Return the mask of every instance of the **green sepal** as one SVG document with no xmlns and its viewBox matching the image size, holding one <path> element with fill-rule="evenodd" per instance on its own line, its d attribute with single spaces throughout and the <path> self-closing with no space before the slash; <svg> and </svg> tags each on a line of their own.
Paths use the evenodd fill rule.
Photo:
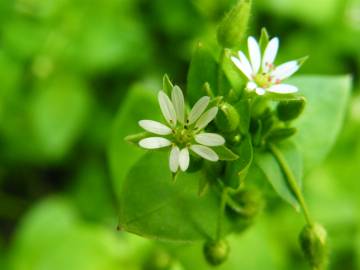
<svg viewBox="0 0 360 270">
<path fill-rule="evenodd" d="M 278 119 L 282 121 L 290 121 L 295 119 L 300 116 L 304 109 L 306 104 L 306 99 L 302 97 L 298 97 L 300 98 L 281 101 L 280 101 L 276 109 Z"/>
<path fill-rule="evenodd" d="M 238 155 L 225 146 L 224 145 L 222 146 L 214 147 L 212 148 L 217 154 L 219 156 L 219 160 L 228 161 L 233 161 L 238 159 L 239 157 Z"/>
<path fill-rule="evenodd" d="M 142 133 L 133 134 L 129 135 L 124 138 L 125 141 L 136 144 L 141 140 L 145 138 L 150 136 L 150 133 L 146 132 L 140 132 Z"/>
<path fill-rule="evenodd" d="M 268 142 L 278 142 L 286 139 L 289 138 L 294 135 L 297 131 L 297 129 L 293 127 L 286 127 L 282 128 L 276 128 L 272 130 L 271 130 L 266 139 L 267 139 Z"/>
<path fill-rule="evenodd" d="M 167 74 L 166 73 L 163 77 L 163 91 L 170 96 L 171 94 L 172 89 L 174 86 L 171 81 Z"/>
<path fill-rule="evenodd" d="M 259 40 L 259 44 L 261 52 L 264 52 L 266 48 L 267 44 L 268 45 L 270 38 L 268 33 L 265 27 L 264 26 L 261 30 L 261 35 Z"/>
</svg>

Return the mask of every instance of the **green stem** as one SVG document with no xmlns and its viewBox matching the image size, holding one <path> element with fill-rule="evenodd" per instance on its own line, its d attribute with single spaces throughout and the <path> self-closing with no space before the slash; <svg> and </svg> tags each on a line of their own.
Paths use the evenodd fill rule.
<svg viewBox="0 0 360 270">
<path fill-rule="evenodd" d="M 218 216 L 218 223 L 216 236 L 216 240 L 220 240 L 222 236 L 223 232 L 223 226 L 224 214 L 227 200 L 228 196 L 228 189 L 227 187 L 223 187 L 221 195 L 221 199 L 220 204 Z"/>
<path fill-rule="evenodd" d="M 217 89 L 220 96 L 222 96 L 224 95 L 223 90 L 221 86 L 222 85 L 223 73 L 222 66 L 223 68 L 223 63 L 225 56 L 225 48 L 221 48 L 221 52 L 219 60 L 218 70 L 217 79 Z"/>
<path fill-rule="evenodd" d="M 313 221 L 312 220 L 304 198 L 295 178 L 295 177 L 291 169 L 280 150 L 273 144 L 268 144 L 268 146 L 270 150 L 273 154 L 277 160 L 282 170 L 286 177 L 288 183 L 293 193 L 296 197 L 303 211 L 304 216 L 306 221 L 308 225 L 313 225 Z"/>
</svg>

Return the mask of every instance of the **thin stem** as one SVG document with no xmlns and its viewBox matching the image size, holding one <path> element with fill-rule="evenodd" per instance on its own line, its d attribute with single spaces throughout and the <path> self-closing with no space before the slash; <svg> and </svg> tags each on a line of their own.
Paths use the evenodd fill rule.
<svg viewBox="0 0 360 270">
<path fill-rule="evenodd" d="M 222 96 L 224 95 L 222 87 L 221 88 L 223 77 L 223 70 L 222 70 L 224 58 L 225 58 L 225 48 L 221 48 L 221 52 L 219 60 L 217 82 L 217 89 L 220 96 Z"/>
<path fill-rule="evenodd" d="M 312 220 L 304 198 L 295 178 L 295 177 L 291 169 L 280 150 L 273 144 L 268 144 L 268 146 L 270 150 L 273 154 L 277 160 L 282 170 L 286 177 L 288 183 L 293 193 L 296 197 L 300 204 L 303 210 L 303 212 L 305 219 L 308 224 L 309 225 L 313 225 L 313 221 Z"/>
<path fill-rule="evenodd" d="M 220 240 L 223 232 L 223 226 L 224 214 L 227 200 L 228 196 L 228 189 L 227 187 L 223 187 L 221 195 L 221 199 L 220 204 L 218 216 L 218 224 L 216 236 L 216 240 Z"/>
</svg>

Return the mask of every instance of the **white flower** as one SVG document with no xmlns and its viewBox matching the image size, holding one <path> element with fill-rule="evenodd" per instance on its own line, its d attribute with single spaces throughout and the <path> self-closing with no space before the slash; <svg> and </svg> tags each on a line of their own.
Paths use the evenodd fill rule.
<svg viewBox="0 0 360 270">
<path fill-rule="evenodd" d="M 217 106 L 206 110 L 211 99 L 207 96 L 200 98 L 191 110 L 188 115 L 186 111 L 183 93 L 178 86 L 174 86 L 171 95 L 171 99 L 162 91 L 159 92 L 158 97 L 160 108 L 167 124 L 163 124 L 159 122 L 151 120 L 143 120 L 139 121 L 139 125 L 145 130 L 158 136 L 150 137 L 140 140 L 139 144 L 142 148 L 149 149 L 155 149 L 167 147 L 171 148 L 170 152 L 169 163 L 170 170 L 174 173 L 180 170 L 185 171 L 188 169 L 190 160 L 190 150 L 199 156 L 213 162 L 218 161 L 219 157 L 215 151 L 209 147 L 222 146 L 226 141 L 221 135 L 214 133 L 208 133 L 203 131 L 206 126 L 214 119 L 218 111 Z"/>
<path fill-rule="evenodd" d="M 250 92 L 255 90 L 258 95 L 263 95 L 267 92 L 271 92 L 275 93 L 284 94 L 294 93 L 298 91 L 297 87 L 292 85 L 282 83 L 283 80 L 288 78 L 298 70 L 301 64 L 299 61 L 295 60 L 287 62 L 278 66 L 273 65 L 276 57 L 279 45 L 279 39 L 276 37 L 272 38 L 266 47 L 263 56 L 261 56 L 260 46 L 254 37 L 248 37 L 248 47 L 250 62 L 242 51 L 238 51 L 239 58 L 231 57 L 232 61 L 249 80 L 246 87 Z"/>
</svg>

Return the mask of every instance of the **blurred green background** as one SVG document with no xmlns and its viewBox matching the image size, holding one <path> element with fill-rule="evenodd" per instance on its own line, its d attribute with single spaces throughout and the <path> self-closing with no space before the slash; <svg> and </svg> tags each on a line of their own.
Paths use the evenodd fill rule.
<svg viewBox="0 0 360 270">
<path fill-rule="evenodd" d="M 37 270 L 176 269 L 209 269 L 202 256 L 201 245 L 173 245 L 155 242 L 117 231 L 117 199 L 111 179 L 107 156 L 112 125 L 126 93 L 140 87 L 159 89 L 162 76 L 165 71 L 177 83 L 184 87 L 191 54 L 197 41 L 214 40 L 216 25 L 234 1 L 223 0 L 0 0 L 0 269 L 19 270 Z M 310 55 L 309 59 L 299 72 L 325 74 L 353 74 L 354 89 L 343 131 L 335 147 L 324 164 L 305 178 L 304 190 L 314 215 L 327 227 L 330 236 L 331 256 L 330 269 L 353 270 L 360 268 L 360 9 L 360 0 L 255 0 L 248 34 L 258 35 L 264 25 L 271 34 L 281 37 L 279 61 Z M 297 243 L 297 236 L 303 224 L 302 218 L 284 203 L 274 199 L 253 227 L 240 236 L 230 236 L 232 251 L 229 261 L 219 268 L 256 270 L 271 269 L 308 269 Z"/>
</svg>

